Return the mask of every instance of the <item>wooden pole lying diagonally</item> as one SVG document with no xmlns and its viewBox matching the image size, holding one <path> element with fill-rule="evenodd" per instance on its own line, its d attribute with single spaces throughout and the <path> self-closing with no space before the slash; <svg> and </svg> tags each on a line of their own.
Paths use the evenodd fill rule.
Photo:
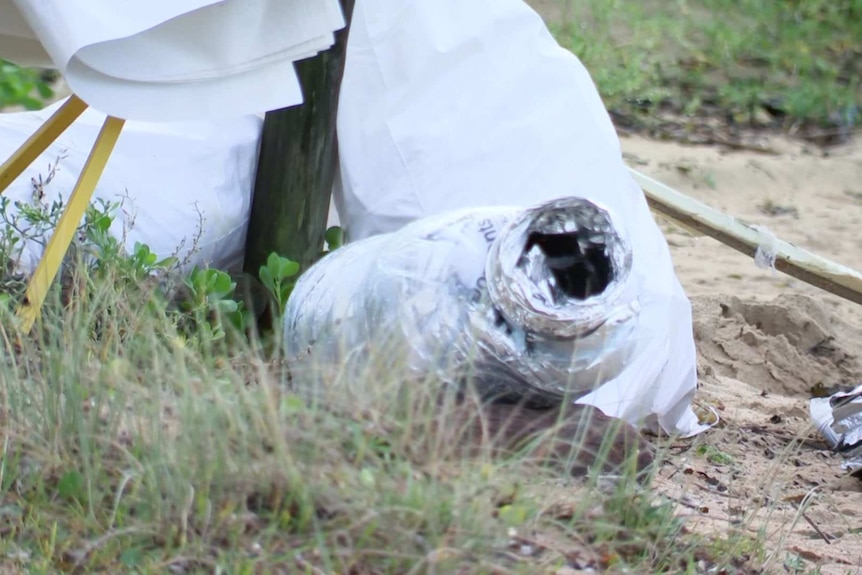
<svg viewBox="0 0 862 575">
<path fill-rule="evenodd" d="M 636 170 L 629 168 L 634 178 L 644 192 L 651 209 L 686 227 L 709 236 L 753 258 L 762 246 L 768 246 L 770 257 L 774 256 L 775 269 L 824 290 L 862 305 L 862 274 L 852 269 L 797 247 L 714 209 L 677 191 L 670 187 Z"/>
</svg>

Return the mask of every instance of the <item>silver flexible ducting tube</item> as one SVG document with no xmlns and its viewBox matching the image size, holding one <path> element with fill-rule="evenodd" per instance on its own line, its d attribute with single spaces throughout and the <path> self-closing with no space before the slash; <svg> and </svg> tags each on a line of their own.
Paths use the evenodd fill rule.
<svg viewBox="0 0 862 575">
<path fill-rule="evenodd" d="M 620 374 L 634 350 L 639 290 L 631 276 L 632 250 L 627 238 L 607 210 L 583 198 L 563 198 L 532 208 L 477 208 L 439 215 L 414 222 L 397 231 L 348 244 L 325 257 L 300 278 L 289 300 L 285 316 L 285 346 L 294 379 L 301 381 L 304 373 L 335 365 L 361 371 L 380 346 L 397 350 L 408 369 L 419 377 L 430 373 L 447 382 L 462 384 L 469 379 L 483 395 L 529 400 L 535 404 L 552 403 L 565 397 L 578 398 Z"/>
</svg>

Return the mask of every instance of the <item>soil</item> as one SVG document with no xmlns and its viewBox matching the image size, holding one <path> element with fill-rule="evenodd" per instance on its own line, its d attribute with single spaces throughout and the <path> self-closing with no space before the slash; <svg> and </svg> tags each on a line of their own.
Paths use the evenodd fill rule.
<svg viewBox="0 0 862 575">
<path fill-rule="evenodd" d="M 692 440 L 672 443 L 653 488 L 676 500 L 690 530 L 721 535 L 736 531 L 766 535 L 767 573 L 862 574 L 862 480 L 842 472 L 840 456 L 833 454 L 811 425 L 807 406 L 812 396 L 862 384 L 862 308 L 781 273 L 757 267 L 753 260 L 707 237 L 698 237 L 657 217 L 671 248 L 677 273 L 692 301 L 700 387 L 695 401 L 701 406 L 714 408 L 721 420 L 713 429 Z M 862 137 L 837 147 L 819 148 L 798 139 L 749 133 L 745 142 L 724 146 L 693 146 L 652 140 L 636 135 L 620 136 L 627 164 L 709 205 L 752 224 L 763 226 L 780 238 L 851 268 L 862 270 Z M 548 20 L 562 16 L 559 1 L 531 0 L 531 4 Z"/>
<path fill-rule="evenodd" d="M 654 487 L 677 500 L 690 528 L 716 534 L 737 530 L 767 534 L 768 572 L 785 572 L 785 566 L 803 566 L 827 574 L 862 573 L 862 481 L 841 471 L 840 461 L 811 427 L 807 404 L 812 396 L 862 383 L 862 360 L 857 344 L 862 341 L 862 307 L 774 271 L 758 268 L 752 260 L 709 238 L 697 236 L 659 219 L 671 249 L 678 275 L 692 301 L 700 387 L 696 402 L 716 409 L 722 422 L 694 441 L 675 444 Z M 766 227 L 777 236 L 839 263 L 862 270 L 862 240 L 857 232 L 862 217 L 862 141 L 836 148 L 816 149 L 788 138 L 763 139 L 763 152 L 659 143 L 638 137 L 621 138 L 630 165 L 714 207 L 752 223 Z"/>
</svg>

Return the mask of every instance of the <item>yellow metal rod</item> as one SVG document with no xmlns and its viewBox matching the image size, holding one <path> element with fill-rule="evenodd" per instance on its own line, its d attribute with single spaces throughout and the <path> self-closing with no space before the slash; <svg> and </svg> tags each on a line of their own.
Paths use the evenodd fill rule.
<svg viewBox="0 0 862 575">
<path fill-rule="evenodd" d="M 9 159 L 0 166 L 0 194 L 41 154 L 86 110 L 87 104 L 73 95 L 29 138 L 17 149 Z"/>
<path fill-rule="evenodd" d="M 124 120 L 108 116 L 105 121 L 56 228 L 35 271 L 28 284 L 25 299 L 18 311 L 18 316 L 22 321 L 22 327 L 25 332 L 29 331 L 40 313 L 41 307 L 77 229 L 79 224 L 84 216 L 92 195 L 124 125 Z"/>
</svg>

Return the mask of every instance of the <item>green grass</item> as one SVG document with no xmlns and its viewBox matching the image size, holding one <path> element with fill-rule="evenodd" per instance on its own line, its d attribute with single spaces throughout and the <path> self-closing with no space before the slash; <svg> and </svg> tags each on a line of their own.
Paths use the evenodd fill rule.
<svg viewBox="0 0 862 575">
<path fill-rule="evenodd" d="M 862 0 L 561 0 L 563 19 L 551 25 L 558 39 L 581 58 L 593 76 L 606 103 L 619 124 L 645 128 L 669 117 L 697 122 L 699 118 L 716 118 L 733 126 L 779 128 L 794 132 L 812 130 L 847 135 L 862 119 Z"/>
<path fill-rule="evenodd" d="M 575 480 L 562 467 L 580 446 L 578 435 L 592 424 L 582 417 L 578 431 L 554 429 L 513 451 L 497 449 L 479 437 L 478 409 L 455 410 L 438 380 L 416 381 L 391 345 L 376 346 L 364 372 L 348 372 L 338 365 L 313 366 L 314 372 L 291 373 L 278 349 L 231 330 L 233 323 L 217 320 L 226 287 L 197 295 L 220 295 L 212 307 L 186 309 L 165 297 L 163 285 L 184 283 L 140 245 L 128 256 L 105 233 L 118 206 L 92 206 L 33 332 L 24 333 L 13 309 L 23 296 L 20 276 L 0 273 L 0 523 L 0 573 L 314 573 L 394 574 L 415 573 L 555 573 L 568 565 L 637 573 L 693 573 L 699 565 L 735 566 L 758 560 L 753 539 L 735 531 L 712 539 L 688 533 L 673 501 L 655 495 L 631 458 L 610 482 L 599 474 L 614 435 L 608 427 L 592 475 Z M 11 261 L 18 252 L 22 224 L 3 203 L 0 216 L 14 223 L 0 239 L 0 255 Z M 51 205 L 26 209 L 26 222 L 53 222 Z M 571 449 L 557 458 L 542 456 L 557 432 Z M 281 341 L 277 331 L 267 341 Z M 272 270 L 286 262 L 273 260 Z"/>
<path fill-rule="evenodd" d="M 122 288 L 123 280 L 109 275 L 98 281 L 77 277 L 75 304 L 61 306 L 56 292 L 34 334 L 21 334 L 9 309 L 0 311 L 0 526 L 0 565 L 26 573 L 84 572 L 180 573 L 552 573 L 567 565 L 585 565 L 617 572 L 689 573 L 700 560 L 732 565 L 754 545 L 741 535 L 712 541 L 687 534 L 672 502 L 658 499 L 626 472 L 612 488 L 598 486 L 597 478 L 575 481 L 533 456 L 529 449 L 503 457 L 484 450 L 464 452 L 468 431 L 438 408 L 432 380 L 420 386 L 388 365 L 386 373 L 338 374 L 332 380 L 307 378 L 301 388 L 287 381 L 283 363 L 249 346 L 219 342 L 192 346 L 146 291 Z"/>
</svg>

